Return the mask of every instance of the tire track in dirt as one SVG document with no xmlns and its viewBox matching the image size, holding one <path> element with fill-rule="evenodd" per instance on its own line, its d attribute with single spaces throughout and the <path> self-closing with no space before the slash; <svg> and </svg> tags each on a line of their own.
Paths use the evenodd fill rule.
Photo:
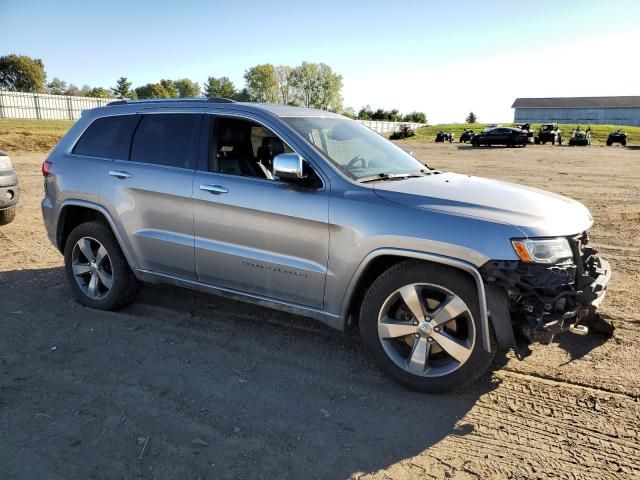
<svg viewBox="0 0 640 480">
<path fill-rule="evenodd" d="M 419 456 L 408 459 L 384 472 L 380 471 L 361 478 L 387 478 L 404 469 L 409 476 L 430 465 L 432 459 L 444 467 L 443 476 L 452 476 L 458 470 L 480 479 L 497 478 L 624 479 L 631 479 L 640 477 L 640 435 L 639 430 L 640 404 L 632 398 L 559 382 L 542 381 L 534 377 L 502 371 L 495 375 L 501 382 L 496 389 L 482 396 L 473 408 L 459 423 L 459 429 L 468 432 L 462 435 L 451 435 Z"/>
</svg>

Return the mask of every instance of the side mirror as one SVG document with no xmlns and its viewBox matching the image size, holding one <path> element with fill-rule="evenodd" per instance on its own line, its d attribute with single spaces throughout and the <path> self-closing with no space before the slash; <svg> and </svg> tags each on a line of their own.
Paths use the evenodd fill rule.
<svg viewBox="0 0 640 480">
<path fill-rule="evenodd" d="M 283 181 L 298 181 L 303 179 L 303 159 L 298 153 L 283 153 L 274 157 L 273 162 L 273 174 Z"/>
</svg>

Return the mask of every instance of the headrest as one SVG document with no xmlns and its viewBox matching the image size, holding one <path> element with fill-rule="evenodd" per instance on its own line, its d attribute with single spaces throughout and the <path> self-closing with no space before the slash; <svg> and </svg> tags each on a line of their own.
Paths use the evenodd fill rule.
<svg viewBox="0 0 640 480">
<path fill-rule="evenodd" d="M 279 138 L 275 137 L 264 137 L 262 141 L 262 147 L 266 147 L 261 150 L 265 151 L 266 150 L 265 154 L 267 154 L 272 158 L 277 155 L 284 153 L 284 144 Z"/>
<path fill-rule="evenodd" d="M 219 149 L 224 146 L 232 146 L 241 145 L 243 142 L 245 137 L 243 128 L 239 128 L 239 126 L 232 124 L 222 126 L 218 139 L 219 139 L 218 148 Z"/>
</svg>

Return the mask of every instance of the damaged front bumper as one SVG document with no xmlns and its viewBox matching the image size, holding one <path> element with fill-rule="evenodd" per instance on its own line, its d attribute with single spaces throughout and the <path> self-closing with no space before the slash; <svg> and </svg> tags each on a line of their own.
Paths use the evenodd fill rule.
<svg viewBox="0 0 640 480">
<path fill-rule="evenodd" d="M 567 331 L 586 335 L 588 331 L 584 324 L 596 315 L 596 309 L 605 297 L 607 285 L 611 277 L 611 268 L 609 263 L 598 255 L 596 250 L 587 246 L 588 237 L 586 233 L 568 239 L 572 248 L 573 259 L 559 264 L 547 265 L 514 261 L 490 261 L 480 269 L 486 285 L 487 304 L 498 342 L 502 348 L 515 348 L 518 357 L 522 358 L 530 353 L 528 346 L 532 342 L 550 343 L 554 335 Z"/>
</svg>

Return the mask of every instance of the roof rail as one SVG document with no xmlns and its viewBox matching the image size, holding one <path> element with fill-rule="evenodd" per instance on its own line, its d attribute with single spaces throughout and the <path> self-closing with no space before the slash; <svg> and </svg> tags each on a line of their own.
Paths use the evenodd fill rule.
<svg viewBox="0 0 640 480">
<path fill-rule="evenodd" d="M 183 102 L 215 103 L 236 103 L 236 101 L 231 99 L 223 98 L 209 98 L 204 97 L 200 98 L 175 98 L 153 99 L 129 100 L 119 100 L 108 103 L 107 106 L 120 105 L 127 104 L 150 103 L 160 103 Z"/>
</svg>

